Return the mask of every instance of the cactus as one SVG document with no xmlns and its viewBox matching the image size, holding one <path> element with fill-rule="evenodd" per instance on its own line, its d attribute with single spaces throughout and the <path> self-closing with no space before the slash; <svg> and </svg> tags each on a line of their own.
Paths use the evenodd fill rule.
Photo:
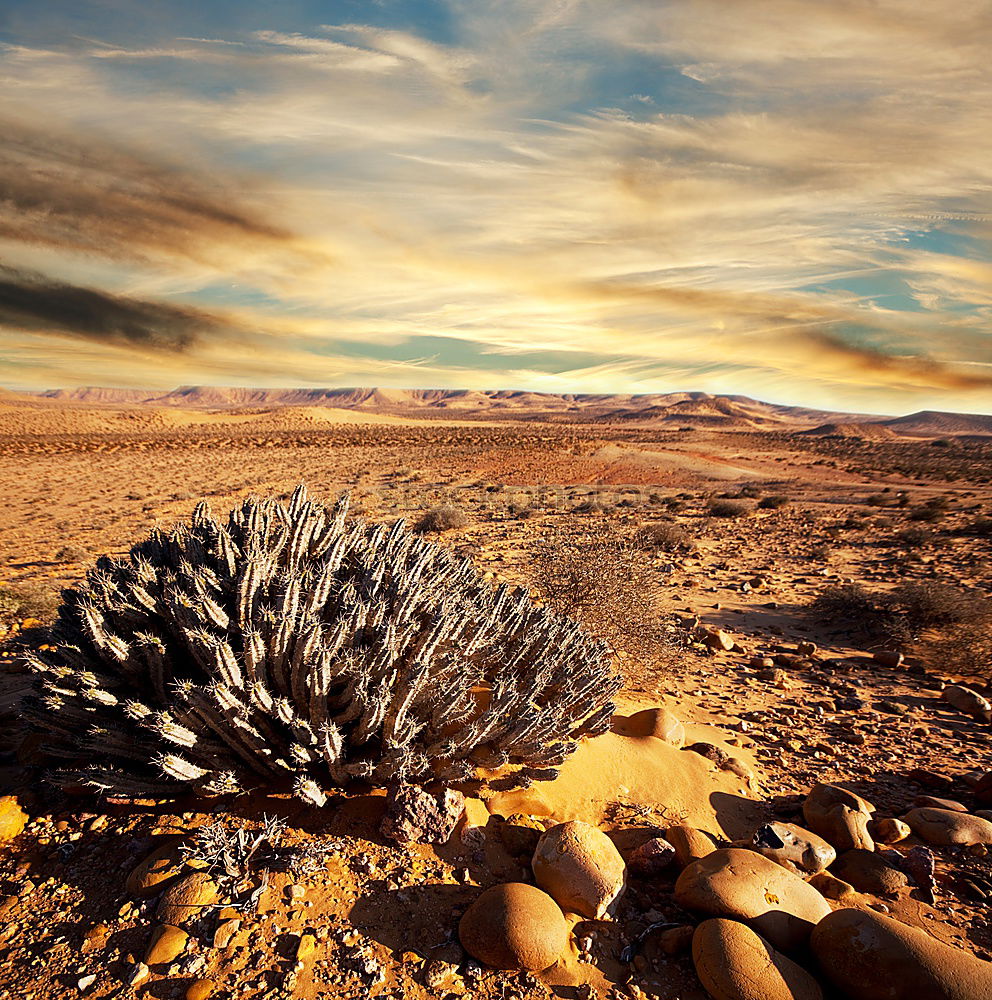
<svg viewBox="0 0 992 1000">
<path fill-rule="evenodd" d="M 251 498 L 221 523 L 203 503 L 169 533 L 156 530 L 122 559 L 101 558 L 78 589 L 65 591 L 50 644 L 30 659 L 37 690 L 23 705 L 28 721 L 43 734 L 43 751 L 52 762 L 51 779 L 64 787 L 82 783 L 111 793 L 132 795 L 221 794 L 285 787 L 315 806 L 325 803 L 325 789 L 359 778 L 381 787 L 405 782 L 503 790 L 553 778 L 580 738 L 607 729 L 620 679 L 609 664 L 606 647 L 569 618 L 535 605 L 527 592 L 486 583 L 469 562 L 409 531 L 402 520 L 389 527 L 347 519 L 347 494 L 331 510 L 309 497 L 301 484 L 288 504 Z"/>
</svg>

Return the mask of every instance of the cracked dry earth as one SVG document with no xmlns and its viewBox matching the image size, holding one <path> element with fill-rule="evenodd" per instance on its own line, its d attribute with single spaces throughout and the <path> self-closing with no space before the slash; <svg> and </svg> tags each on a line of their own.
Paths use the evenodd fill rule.
<svg viewBox="0 0 992 1000">
<path fill-rule="evenodd" d="M 901 816 L 921 794 L 956 799 L 973 809 L 972 774 L 992 770 L 992 729 L 941 700 L 942 687 L 960 676 L 919 644 L 896 669 L 882 666 L 848 622 L 817 619 L 807 605 L 825 585 L 853 580 L 884 590 L 906 579 L 948 580 L 989 594 L 988 541 L 954 530 L 989 509 L 989 484 L 947 475 L 947 467 L 906 473 L 916 443 L 862 448 L 824 464 L 823 454 L 773 435 L 706 434 L 688 446 L 661 432 L 653 443 L 602 428 L 389 428 L 342 433 L 334 447 L 173 440 L 131 447 L 125 438 L 103 452 L 87 439 L 51 436 L 33 441 L 27 466 L 22 436 L 0 451 L 0 474 L 11 488 L 0 518 L 6 585 L 49 589 L 75 579 L 99 552 L 120 552 L 155 521 L 171 522 L 207 494 L 218 511 L 250 492 L 288 492 L 302 476 L 325 498 L 350 487 L 371 520 L 414 514 L 438 502 L 455 502 L 471 521 L 445 537 L 500 580 L 528 583 L 533 545 L 552 526 L 614 520 L 631 529 L 671 517 L 691 535 L 698 548 L 688 556 L 654 555 L 652 562 L 675 653 L 654 659 L 616 643 L 627 681 L 622 708 L 663 705 L 751 763 L 751 780 L 741 783 L 741 824 L 776 818 L 802 823 L 801 800 L 814 782 L 837 782 L 870 800 L 880 816 Z M 24 831 L 0 846 L 0 995 L 42 1000 L 78 996 L 241 997 L 641 997 L 705 999 L 679 928 L 699 921 L 673 902 L 674 868 L 650 878 L 632 876 L 614 919 L 574 922 L 568 952 L 555 968 L 540 975 L 490 971 L 469 958 L 457 943 L 457 919 L 485 886 L 531 877 L 517 827 L 476 815 L 445 846 L 395 846 L 377 833 L 384 795 L 366 787 L 336 793 L 320 811 L 283 797 L 174 801 L 61 798 L 25 762 L 15 701 L 27 682 L 17 650 L 44 640 L 43 619 L 7 613 L 0 708 L 4 730 L 0 794 L 14 794 L 29 817 Z M 136 884 L 134 872 L 155 848 L 177 844 L 208 823 L 257 831 L 273 815 L 285 821 L 281 851 L 317 846 L 317 861 L 303 869 L 273 865 L 254 911 L 215 904 L 198 911 L 179 954 L 143 969 L 160 887 Z M 911 884 L 887 894 L 857 893 L 841 905 L 881 910 L 988 960 L 992 953 L 992 856 L 980 848 L 937 848 L 934 906 Z M 625 851 L 682 818 L 670 801 L 646 802 L 617 781 L 602 805 L 601 824 Z M 905 508 L 879 510 L 866 500 L 885 489 L 905 492 L 913 503 L 943 495 L 949 504 L 930 541 L 910 549 L 895 536 L 907 523 Z M 748 485 L 791 496 L 790 506 L 726 521 L 706 515 L 711 497 Z M 698 625 L 725 631 L 733 648 L 715 650 L 699 641 Z M 575 508 L 597 495 L 617 507 L 604 513 L 578 513 Z M 82 549 L 69 563 L 56 552 L 69 543 Z M 751 666 L 754 657 L 771 657 L 774 666 Z M 660 501 L 681 496 L 675 511 Z M 748 832 L 728 828 L 727 841 Z"/>
</svg>

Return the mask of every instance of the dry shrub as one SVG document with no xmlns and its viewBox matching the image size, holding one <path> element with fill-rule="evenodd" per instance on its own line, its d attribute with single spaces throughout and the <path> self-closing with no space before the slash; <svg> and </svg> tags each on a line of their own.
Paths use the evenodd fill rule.
<svg viewBox="0 0 992 1000">
<path fill-rule="evenodd" d="M 661 655 L 669 651 L 658 601 L 656 572 L 635 539 L 629 536 L 613 521 L 605 521 L 593 530 L 557 528 L 541 539 L 533 558 L 533 581 L 549 607 L 558 612 L 575 618 L 614 648 L 637 654 Z"/>
<path fill-rule="evenodd" d="M 425 512 L 414 528 L 419 533 L 440 533 L 448 530 L 462 528 L 468 524 L 468 518 L 460 509 L 450 504 L 445 504 L 433 508 Z"/>
<path fill-rule="evenodd" d="M 36 618 L 42 621 L 47 621 L 54 618 L 58 605 L 58 592 L 37 584 L 26 583 L 0 585 L 0 620 L 20 618 Z"/>
<path fill-rule="evenodd" d="M 768 495 L 759 500 L 757 507 L 760 509 L 769 509 L 773 510 L 783 508 L 791 503 L 791 498 L 783 494 Z"/>
<path fill-rule="evenodd" d="M 982 596 L 955 586 L 933 581 L 917 581 L 899 585 L 888 597 L 889 605 L 901 614 L 909 627 L 915 630 L 919 629 L 968 623 L 976 625 L 992 618 L 992 602 Z"/>
<path fill-rule="evenodd" d="M 738 518 L 747 514 L 749 510 L 748 504 L 742 502 L 728 499 L 712 500 L 708 507 L 709 516 L 725 518 Z"/>
<path fill-rule="evenodd" d="M 675 553 L 693 551 L 696 546 L 691 536 L 679 525 L 669 522 L 660 522 L 644 526 L 636 533 L 635 540 L 641 549 L 651 552 L 668 552 Z"/>
</svg>

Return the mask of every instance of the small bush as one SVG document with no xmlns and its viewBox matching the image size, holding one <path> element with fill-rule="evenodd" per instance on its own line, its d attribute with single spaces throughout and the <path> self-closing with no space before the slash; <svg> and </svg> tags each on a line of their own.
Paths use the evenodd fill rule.
<svg viewBox="0 0 992 1000">
<path fill-rule="evenodd" d="M 787 495 L 777 494 L 768 496 L 761 498 L 756 506 L 760 509 L 769 509 L 774 510 L 782 508 L 791 503 L 791 499 Z"/>
<path fill-rule="evenodd" d="M 468 518 L 460 509 L 450 504 L 445 504 L 433 508 L 425 513 L 417 523 L 414 529 L 420 533 L 439 533 L 454 529 L 463 528 L 468 524 Z"/>
<path fill-rule="evenodd" d="M 934 533 L 930 530 L 918 525 L 914 525 L 906 528 L 896 534 L 895 539 L 898 543 L 905 547 L 912 549 L 921 547 L 930 544 L 934 541 L 935 537 Z"/>
<path fill-rule="evenodd" d="M 533 557 L 534 583 L 550 608 L 559 613 L 573 616 L 612 646 L 640 655 L 666 651 L 655 582 L 656 572 L 633 539 L 629 537 L 614 522 L 606 521 L 594 529 L 571 532 L 566 528 L 557 528 L 542 539 Z"/>
<path fill-rule="evenodd" d="M 600 514 L 609 512 L 613 510 L 614 506 L 598 499 L 592 499 L 584 502 L 573 508 L 573 513 L 589 513 Z"/>
<path fill-rule="evenodd" d="M 660 551 L 667 552 L 690 552 L 696 547 L 693 540 L 683 528 L 676 524 L 664 522 L 643 526 L 636 534 L 635 539 L 640 548 L 654 552 Z"/>
<path fill-rule="evenodd" d="M 58 606 L 58 593 L 36 584 L 0 584 L 0 619 L 35 618 L 46 622 L 54 617 Z"/>
<path fill-rule="evenodd" d="M 88 559 L 89 555 L 88 551 L 80 546 L 74 545 L 63 545 L 55 554 L 56 561 L 63 563 L 77 563 L 82 562 Z"/>
<path fill-rule="evenodd" d="M 917 581 L 900 585 L 891 592 L 888 599 L 890 606 L 901 613 L 910 627 L 916 629 L 985 621 L 992 616 L 992 602 L 982 596 L 948 584 L 930 581 Z"/>
<path fill-rule="evenodd" d="M 742 502 L 733 500 L 713 500 L 708 506 L 708 512 L 710 516 L 724 518 L 738 518 L 743 516 L 748 513 L 749 509 L 748 505 Z"/>
<path fill-rule="evenodd" d="M 911 508 L 907 514 L 909 520 L 933 523 L 942 520 L 946 513 L 939 507 L 928 505 L 923 505 Z"/>
<path fill-rule="evenodd" d="M 984 517 L 980 517 L 963 526 L 959 530 L 959 534 L 973 537 L 992 538 L 992 518 Z"/>
</svg>

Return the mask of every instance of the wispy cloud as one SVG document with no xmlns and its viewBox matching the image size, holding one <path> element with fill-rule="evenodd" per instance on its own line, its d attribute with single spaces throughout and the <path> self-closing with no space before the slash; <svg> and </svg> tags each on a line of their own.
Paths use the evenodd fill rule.
<svg viewBox="0 0 992 1000">
<path fill-rule="evenodd" d="M 362 382 L 497 385 L 578 380 L 572 388 L 721 388 L 858 408 L 889 409 L 926 405 L 992 408 L 986 364 L 992 363 L 988 193 L 992 188 L 991 82 L 986 67 L 992 27 L 986 4 L 955 0 L 936 9 L 903 0 L 826 3 L 804 0 L 636 0 L 609 8 L 591 0 L 485 5 L 451 0 L 449 39 L 382 23 L 306 26 L 264 18 L 247 30 L 211 25 L 215 38 L 178 37 L 16 44 L 0 49 L 0 81 L 13 112 L 0 158 L 0 252 L 12 266 L 99 294 L 223 317 L 284 374 L 328 378 L 337 369 Z M 185 344 L 183 365 L 221 381 L 248 378 L 248 359 L 231 351 L 226 370 L 209 333 Z M 531 363 L 536 351 L 562 357 L 558 372 Z M 459 360 L 471 346 L 478 369 Z M 50 320 L 52 338 L 72 332 Z M 364 378 L 355 354 L 365 343 Z"/>
</svg>

